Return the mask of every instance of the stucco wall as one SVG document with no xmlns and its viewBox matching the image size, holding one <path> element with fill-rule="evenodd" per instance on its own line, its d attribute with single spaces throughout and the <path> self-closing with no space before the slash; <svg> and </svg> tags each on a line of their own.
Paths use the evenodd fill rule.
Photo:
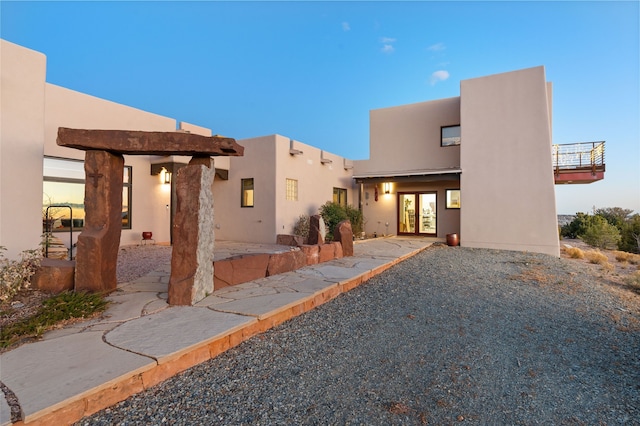
<svg viewBox="0 0 640 426">
<path fill-rule="evenodd" d="M 42 228 L 42 181 L 46 60 L 43 54 L 0 39 L 1 74 L 0 93 L 0 215 L 0 246 L 7 247 L 6 258 L 15 259 L 21 251 L 38 248 L 41 240 Z"/>
<path fill-rule="evenodd" d="M 267 241 L 273 233 L 274 211 L 272 203 L 274 174 L 273 167 L 275 160 L 275 149 L 271 136 L 236 141 L 245 148 L 243 157 L 230 157 L 229 180 L 216 179 L 213 184 L 214 198 L 215 234 L 217 240 L 253 241 L 262 242 Z M 254 178 L 254 207 L 241 207 L 241 179 Z"/>
<path fill-rule="evenodd" d="M 372 172 L 390 172 L 460 167 L 460 146 L 441 147 L 441 127 L 460 124 L 460 97 L 450 98 L 374 110 L 370 111 L 370 160 L 355 161 L 355 175 Z"/>
<path fill-rule="evenodd" d="M 366 235 L 371 235 L 375 232 L 378 236 L 385 235 L 397 235 L 398 227 L 398 192 L 437 192 L 436 229 L 437 233 L 436 237 L 443 238 L 449 233 L 460 233 L 460 209 L 446 209 L 446 189 L 459 189 L 460 181 L 440 181 L 442 182 L 404 183 L 391 183 L 389 195 L 384 193 L 382 184 L 365 184 L 363 198 L 363 213 L 366 221 L 365 228 Z M 375 185 L 378 186 L 379 201 L 375 202 Z"/>
<path fill-rule="evenodd" d="M 461 81 L 461 186 L 462 190 L 461 231 L 461 245 L 469 247 L 481 247 L 539 252 L 559 256 L 559 250 L 553 173 L 551 159 L 550 102 L 547 97 L 550 87 L 546 84 L 544 67 L 538 67 L 496 75 Z"/>
<path fill-rule="evenodd" d="M 333 200 L 333 187 L 347 189 L 347 204 L 357 207 L 357 187 L 354 186 L 352 169 L 345 169 L 345 158 L 294 140 L 294 148 L 303 152 L 299 155 L 293 155 L 289 154 L 290 146 L 290 139 L 276 134 L 276 167 L 275 194 L 276 220 L 274 229 L 281 234 L 291 234 L 297 220 L 301 214 L 313 215 L 319 213 L 319 208 L 325 203 Z M 298 201 L 286 200 L 286 179 L 294 179 L 298 181 Z M 321 163 L 322 158 L 332 162 Z"/>
<path fill-rule="evenodd" d="M 176 131 L 176 120 L 95 97 L 51 84 L 46 84 L 46 106 L 44 155 L 66 158 L 84 159 L 84 151 L 58 146 L 56 142 L 58 127 L 64 127 L 90 129 L 112 129 L 154 131 Z M 168 186 L 161 183 L 159 177 L 150 175 L 150 161 L 158 157 L 144 156 L 127 156 L 125 158 L 125 165 L 132 166 L 132 200 L 131 213 L 132 229 L 121 231 L 121 245 L 140 243 L 142 231 L 152 231 L 156 242 L 168 242 L 170 238 L 170 212 L 166 207 L 170 202 L 170 194 Z M 60 233 L 61 239 L 66 240 L 66 233 Z"/>
<path fill-rule="evenodd" d="M 353 204 L 357 197 L 353 184 L 351 169 L 345 170 L 343 158 L 324 151 L 323 156 L 333 162 L 321 164 L 321 150 L 296 141 L 293 146 L 303 154 L 290 155 L 290 139 L 279 134 L 236 141 L 245 148 L 244 157 L 230 157 L 229 181 L 215 180 L 214 185 L 216 228 L 216 238 L 223 240 L 249 241 L 274 244 L 277 234 L 290 234 L 297 219 L 303 213 L 310 215 L 318 213 L 318 208 L 327 201 L 333 200 L 333 186 L 347 189 L 348 203 Z M 255 204 L 253 208 L 240 208 L 241 182 L 242 178 L 254 178 Z M 298 201 L 286 200 L 286 178 L 298 180 Z"/>
</svg>

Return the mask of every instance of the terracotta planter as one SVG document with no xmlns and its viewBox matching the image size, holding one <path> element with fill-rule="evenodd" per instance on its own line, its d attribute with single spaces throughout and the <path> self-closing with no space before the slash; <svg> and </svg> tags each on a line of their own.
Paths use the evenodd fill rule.
<svg viewBox="0 0 640 426">
<path fill-rule="evenodd" d="M 446 241 L 448 246 L 458 246 L 459 242 L 457 233 L 446 234 Z"/>
<path fill-rule="evenodd" d="M 152 232 L 142 232 L 142 236 L 143 240 L 148 240 L 152 239 Z"/>
</svg>

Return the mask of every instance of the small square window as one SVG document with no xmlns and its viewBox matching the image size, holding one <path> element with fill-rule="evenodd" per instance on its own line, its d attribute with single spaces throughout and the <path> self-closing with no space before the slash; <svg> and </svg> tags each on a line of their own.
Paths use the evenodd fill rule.
<svg viewBox="0 0 640 426">
<path fill-rule="evenodd" d="M 333 190 L 333 202 L 339 204 L 344 207 L 348 206 L 347 205 L 347 190 L 343 188 L 338 188 L 334 187 Z"/>
<path fill-rule="evenodd" d="M 299 200 L 298 199 L 298 181 L 294 179 L 288 179 L 287 177 L 286 182 L 286 200 L 295 201 Z"/>
<path fill-rule="evenodd" d="M 241 207 L 254 207 L 254 178 L 248 178 L 246 179 L 241 179 Z"/>
<path fill-rule="evenodd" d="M 447 190 L 446 191 L 446 208 L 449 209 L 460 209 L 460 190 L 458 189 L 449 189 Z"/>
<path fill-rule="evenodd" d="M 455 125 L 453 126 L 445 126 L 441 127 L 441 146 L 445 147 L 446 146 L 455 146 L 460 145 L 461 141 L 461 132 L 460 125 Z"/>
</svg>

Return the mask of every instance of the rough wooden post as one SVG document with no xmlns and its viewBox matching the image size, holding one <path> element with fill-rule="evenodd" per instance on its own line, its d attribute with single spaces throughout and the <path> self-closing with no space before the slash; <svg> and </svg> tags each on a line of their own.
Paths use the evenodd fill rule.
<svg viewBox="0 0 640 426">
<path fill-rule="evenodd" d="M 187 166 L 179 170 L 176 177 L 177 210 L 174 220 L 173 231 L 175 237 L 172 250 L 171 271 L 168 294 L 168 302 L 172 305 L 191 305 L 201 300 L 213 292 L 214 286 L 213 256 L 214 242 L 214 220 L 212 186 L 215 174 L 214 161 L 208 157 L 194 157 Z"/>
<path fill-rule="evenodd" d="M 78 238 L 77 249 L 75 279 L 75 290 L 80 291 L 87 291 L 109 293 L 117 288 L 116 268 L 122 224 L 122 201 L 124 160 L 123 156 L 105 151 L 95 150 L 88 150 L 85 155 L 85 215 L 84 228 Z"/>
</svg>

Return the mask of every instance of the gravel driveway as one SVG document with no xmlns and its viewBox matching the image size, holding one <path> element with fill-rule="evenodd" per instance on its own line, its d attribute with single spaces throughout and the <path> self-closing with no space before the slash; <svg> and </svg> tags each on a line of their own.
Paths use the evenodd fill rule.
<svg viewBox="0 0 640 426">
<path fill-rule="evenodd" d="M 465 248 L 432 247 L 319 308 L 293 319 L 163 383 L 78 423 L 83 425 L 212 424 L 296 424 L 341 424 L 392 425 L 469 423 L 474 424 L 575 424 L 640 425 L 640 315 L 609 290 L 592 267 L 569 260 L 527 253 Z M 633 303 L 640 304 L 640 296 L 633 294 Z"/>
</svg>

